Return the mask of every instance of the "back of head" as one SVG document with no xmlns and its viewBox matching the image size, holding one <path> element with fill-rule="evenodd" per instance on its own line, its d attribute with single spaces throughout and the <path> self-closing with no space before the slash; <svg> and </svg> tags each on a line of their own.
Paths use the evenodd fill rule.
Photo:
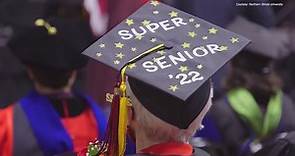
<svg viewBox="0 0 295 156">
<path fill-rule="evenodd" d="M 23 64 L 32 69 L 33 74 L 39 79 L 40 83 L 55 88 L 59 88 L 69 77 L 69 73 L 84 66 L 87 62 L 87 58 L 79 53 L 90 44 L 92 40 L 92 34 L 87 24 L 82 22 L 78 19 L 68 19 L 53 17 L 52 18 L 44 19 L 39 18 L 32 22 L 31 27 L 26 27 L 20 32 L 14 35 L 8 44 L 8 46 L 12 52 Z"/>
<path fill-rule="evenodd" d="M 170 94 L 166 93 L 139 80 L 129 77 L 128 80 L 132 94 L 135 96 L 132 100 L 132 104 L 135 104 L 135 110 L 138 114 L 137 116 L 143 126 L 147 128 L 145 132 L 149 132 L 151 137 L 154 135 L 160 136 L 159 135 L 163 134 L 162 137 L 171 137 L 170 140 L 183 140 L 179 136 L 171 135 L 168 134 L 181 132 L 178 130 L 184 130 L 180 133 L 188 133 L 189 130 L 190 135 L 192 135 L 200 122 L 196 123 L 196 119 L 205 109 L 210 98 L 210 92 L 211 88 L 209 80 L 205 83 L 194 93 L 185 101 L 179 99 Z M 166 131 L 165 133 L 160 133 L 161 129 L 162 130 Z M 168 126 L 168 131 L 171 131 L 167 133 L 167 128 Z"/>
<path fill-rule="evenodd" d="M 225 77 L 224 86 L 227 91 L 238 88 L 244 88 L 250 90 L 259 99 L 265 99 L 268 101 L 268 98 L 276 93 L 279 88 L 280 90 L 282 86 L 281 81 L 274 69 L 274 60 L 269 57 L 265 56 L 249 51 L 244 51 L 238 55 L 232 60 L 229 72 L 229 74 Z M 260 98 L 259 97 L 264 97 Z"/>
</svg>

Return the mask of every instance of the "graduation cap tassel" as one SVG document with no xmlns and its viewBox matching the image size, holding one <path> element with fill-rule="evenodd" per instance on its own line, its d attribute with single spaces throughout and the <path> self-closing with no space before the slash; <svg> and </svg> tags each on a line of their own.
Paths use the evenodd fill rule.
<svg viewBox="0 0 295 156">
<path fill-rule="evenodd" d="M 120 90 L 122 94 L 120 98 L 119 115 L 118 133 L 118 136 L 119 156 L 124 156 L 126 144 L 127 122 L 128 112 L 127 108 L 131 105 L 130 104 L 128 98 L 126 94 L 126 87 L 127 89 L 126 82 L 126 74 L 125 76 L 126 68 L 129 66 L 125 66 L 121 71 L 121 79 Z"/>
<path fill-rule="evenodd" d="M 108 123 L 106 140 L 106 144 L 103 146 L 107 146 L 107 155 L 111 156 L 112 155 L 117 156 L 115 155 L 119 155 L 117 154 L 116 154 L 118 147 L 118 138 L 117 134 L 118 126 L 118 120 L 120 96 L 118 93 L 115 93 L 112 103 L 111 107 L 111 111 Z M 117 90 L 118 87 L 117 86 L 115 90 Z"/>
<path fill-rule="evenodd" d="M 121 69 L 121 81 L 115 90 L 115 95 L 112 102 L 110 118 L 109 117 L 109 122 L 107 130 L 108 131 L 107 135 L 107 139 L 106 146 L 108 146 L 108 148 L 107 155 L 112 156 L 124 156 L 126 144 L 127 123 L 127 109 L 129 105 L 129 101 L 127 96 L 126 95 L 126 77 L 125 73 L 127 66 Z"/>
<path fill-rule="evenodd" d="M 114 91 L 116 92 L 114 98 L 112 102 L 111 114 L 109 120 L 107 139 L 108 149 L 108 155 L 113 156 L 124 156 L 125 153 L 126 143 L 127 126 L 128 108 L 131 105 L 127 96 L 126 93 L 127 86 L 126 85 L 126 71 L 129 66 L 129 65 L 152 53 L 166 48 L 164 44 L 160 44 L 150 49 L 149 49 L 136 57 L 130 60 L 120 71 L 121 80 L 119 84 L 119 87 L 115 87 L 120 91 Z"/>
</svg>

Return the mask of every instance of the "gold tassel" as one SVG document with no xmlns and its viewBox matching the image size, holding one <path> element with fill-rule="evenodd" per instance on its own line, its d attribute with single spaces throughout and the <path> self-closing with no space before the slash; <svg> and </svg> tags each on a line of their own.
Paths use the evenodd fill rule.
<svg viewBox="0 0 295 156">
<path fill-rule="evenodd" d="M 123 156 L 125 155 L 126 141 L 128 113 L 128 107 L 132 106 L 131 105 L 129 101 L 129 99 L 126 94 L 126 88 L 127 90 L 126 81 L 126 70 L 131 64 L 144 57 L 152 53 L 166 48 L 164 44 L 160 44 L 144 52 L 140 55 L 136 57 L 131 60 L 122 68 L 120 73 L 121 75 L 121 79 L 120 88 L 119 88 L 121 93 L 119 110 L 118 129 L 118 153 L 119 155 L 117 156 Z"/>
<path fill-rule="evenodd" d="M 118 152 L 119 156 L 124 156 L 126 145 L 126 141 L 127 125 L 128 111 L 129 101 L 127 96 L 126 95 L 126 87 L 127 89 L 126 82 L 126 77 L 125 73 L 127 66 L 121 70 L 121 79 L 120 90 L 122 94 L 120 98 L 119 115 L 118 135 Z"/>
</svg>

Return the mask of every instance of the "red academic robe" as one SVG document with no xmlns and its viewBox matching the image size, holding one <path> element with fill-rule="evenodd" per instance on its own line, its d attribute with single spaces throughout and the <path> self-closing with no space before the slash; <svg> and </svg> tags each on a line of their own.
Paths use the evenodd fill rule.
<svg viewBox="0 0 295 156">
<path fill-rule="evenodd" d="M 38 136 L 35 132 L 33 127 L 28 120 L 29 118 L 19 103 L 11 105 L 4 109 L 0 109 L 0 156 L 9 156 L 21 154 L 21 155 L 26 156 L 49 155 L 40 148 L 41 147 L 38 143 Z M 99 126 L 95 116 L 91 107 L 87 107 L 83 112 L 78 115 L 72 117 L 68 116 L 62 117 L 59 118 L 61 125 L 62 130 L 69 136 L 73 151 L 81 151 L 84 147 L 88 145 L 89 141 L 99 137 Z M 45 141 L 47 137 L 54 137 L 60 142 L 64 142 L 62 136 L 59 139 L 58 135 L 54 135 L 48 131 L 44 130 Z M 47 122 L 54 120 L 50 118 Z M 56 126 L 51 124 L 52 126 L 56 128 Z M 100 124 L 106 124 L 105 122 Z M 59 129 L 57 131 L 59 134 Z M 66 148 L 63 149 L 67 150 Z"/>
</svg>

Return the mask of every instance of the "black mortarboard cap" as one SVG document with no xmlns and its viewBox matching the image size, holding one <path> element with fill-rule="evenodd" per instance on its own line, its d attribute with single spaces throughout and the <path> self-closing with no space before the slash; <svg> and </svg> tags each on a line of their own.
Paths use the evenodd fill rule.
<svg viewBox="0 0 295 156">
<path fill-rule="evenodd" d="M 153 114 L 163 120 L 182 129 L 187 128 L 190 123 L 201 111 L 209 98 L 206 90 L 211 89 L 208 80 L 213 74 L 247 45 L 250 40 L 210 23 L 157 1 L 149 1 L 138 10 L 121 23 L 108 32 L 82 53 L 119 71 L 128 63 L 128 67 L 126 72 L 129 77 L 129 82 L 132 90 L 144 107 Z M 201 96 L 207 97 L 202 101 Z"/>
<path fill-rule="evenodd" d="M 23 27 L 31 26 L 32 24 L 31 22 L 37 18 L 41 17 L 46 18 L 53 16 L 58 17 L 69 17 L 74 18 L 81 17 L 83 13 L 83 1 L 79 0 L 38 0 L 1 0 L 0 3 L 0 20 L 2 24 L 4 24 L 12 26 L 16 29 L 19 29 Z"/>
<path fill-rule="evenodd" d="M 287 134 L 282 134 L 287 136 L 285 136 L 280 138 L 276 138 L 275 140 L 271 141 L 267 144 L 261 150 L 254 154 L 256 155 L 253 156 L 291 156 L 295 155 L 295 132 L 293 131 L 286 135 Z"/>
<path fill-rule="evenodd" d="M 27 65 L 35 66 L 41 68 L 66 71 L 75 69 L 79 68 L 83 66 L 87 63 L 87 58 L 80 53 L 93 41 L 93 37 L 87 23 L 84 23 L 79 20 L 75 19 L 56 18 L 41 19 L 37 19 L 31 22 L 31 26 L 26 28 L 21 32 L 14 35 L 8 44 L 9 47 L 15 55 L 19 58 L 21 62 Z"/>
</svg>

